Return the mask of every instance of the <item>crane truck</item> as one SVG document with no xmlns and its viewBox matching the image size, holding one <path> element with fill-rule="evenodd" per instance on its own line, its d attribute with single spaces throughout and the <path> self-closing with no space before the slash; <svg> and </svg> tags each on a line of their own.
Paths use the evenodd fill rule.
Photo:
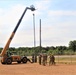
<svg viewBox="0 0 76 75">
<path fill-rule="evenodd" d="M 35 9 L 35 7 L 33 5 L 29 7 L 26 7 L 23 13 L 18 22 L 11 35 L 7 42 L 2 50 L 0 55 L 1 59 L 1 63 L 4 64 L 12 64 L 12 62 L 22 63 L 20 62 L 24 63 L 28 63 L 26 62 L 30 60 L 25 56 L 13 55 L 11 55 L 9 56 L 8 52 L 6 52 L 9 48 L 9 46 L 18 28 L 27 10 L 28 9 L 32 11 L 36 10 Z"/>
</svg>

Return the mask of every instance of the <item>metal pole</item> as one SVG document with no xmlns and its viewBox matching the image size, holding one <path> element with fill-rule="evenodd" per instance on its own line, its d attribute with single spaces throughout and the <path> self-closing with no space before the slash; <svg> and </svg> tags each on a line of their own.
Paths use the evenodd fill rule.
<svg viewBox="0 0 76 75">
<path fill-rule="evenodd" d="M 41 52 L 41 18 L 40 20 L 40 54 Z"/>
<path fill-rule="evenodd" d="M 37 57 L 35 47 L 36 47 L 36 43 L 35 32 L 35 14 L 33 14 L 33 21 L 34 33 L 34 51 L 35 51 L 34 55 L 35 53 L 34 57 L 34 61 L 36 64 L 37 60 Z"/>
<path fill-rule="evenodd" d="M 34 49 L 36 46 L 35 35 L 35 14 L 33 14 L 33 21 L 34 33 Z"/>
</svg>

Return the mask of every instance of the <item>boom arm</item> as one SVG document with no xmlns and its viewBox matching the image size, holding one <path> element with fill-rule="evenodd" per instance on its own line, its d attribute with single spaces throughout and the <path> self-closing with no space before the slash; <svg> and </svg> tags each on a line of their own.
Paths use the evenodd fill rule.
<svg viewBox="0 0 76 75">
<path fill-rule="evenodd" d="M 26 13 L 27 9 L 31 9 L 29 10 L 34 11 L 35 10 L 34 6 L 30 6 L 30 8 L 28 7 L 27 6 L 23 13 L 16 26 L 12 33 L 5 46 L 2 51 L 0 56 L 4 56 L 4 54 L 5 54 L 7 49 L 8 49 L 11 42 L 19 26 L 23 18 L 25 13 Z"/>
</svg>

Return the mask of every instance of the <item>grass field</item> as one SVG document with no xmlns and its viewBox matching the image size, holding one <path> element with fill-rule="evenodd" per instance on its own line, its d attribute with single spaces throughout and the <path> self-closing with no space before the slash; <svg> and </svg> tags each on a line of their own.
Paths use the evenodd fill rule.
<svg viewBox="0 0 76 75">
<path fill-rule="evenodd" d="M 57 64 L 58 63 L 62 63 L 60 62 L 64 63 L 68 63 L 72 64 L 76 63 L 76 55 L 58 55 L 60 56 L 55 56 Z"/>
<path fill-rule="evenodd" d="M 55 58 L 55 62 L 57 63 L 70 64 L 76 64 L 76 55 L 56 55 Z M 49 55 L 48 58 L 47 62 L 49 62 Z M 31 57 L 30 56 L 30 58 L 31 58 Z"/>
</svg>

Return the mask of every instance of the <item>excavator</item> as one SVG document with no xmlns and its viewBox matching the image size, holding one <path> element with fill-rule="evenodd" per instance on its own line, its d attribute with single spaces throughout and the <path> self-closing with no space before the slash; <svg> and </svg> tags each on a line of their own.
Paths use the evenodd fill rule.
<svg viewBox="0 0 76 75">
<path fill-rule="evenodd" d="M 35 9 L 35 8 L 32 4 L 30 7 L 26 7 L 23 13 L 18 22 L 11 35 L 6 44 L 2 50 L 0 55 L 1 59 L 1 63 L 4 64 L 12 64 L 12 62 L 22 63 L 20 62 L 24 63 L 28 63 L 26 62 L 31 60 L 25 56 L 13 55 L 12 55 L 8 52 L 7 51 L 9 48 L 9 46 L 18 28 L 25 14 L 28 9 L 32 11 L 36 10 Z"/>
</svg>

